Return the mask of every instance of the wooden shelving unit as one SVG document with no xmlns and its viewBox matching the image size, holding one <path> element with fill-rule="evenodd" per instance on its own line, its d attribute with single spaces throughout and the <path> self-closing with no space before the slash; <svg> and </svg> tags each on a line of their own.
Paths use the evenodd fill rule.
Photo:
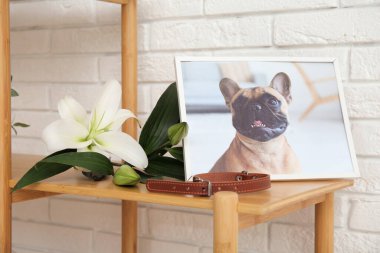
<svg viewBox="0 0 380 253">
<path fill-rule="evenodd" d="M 60 194 L 69 194 L 117 199 L 122 200 L 122 253 L 137 253 L 137 203 L 142 202 L 214 210 L 214 252 L 220 253 L 224 252 L 237 253 L 237 237 L 239 228 L 243 228 L 258 224 L 303 208 L 312 205 L 316 206 L 316 241 L 315 253 L 333 253 L 333 211 L 333 192 L 353 184 L 352 180 L 333 180 L 298 182 L 275 182 L 270 190 L 239 195 L 232 192 L 219 192 L 210 198 L 154 193 L 148 193 L 143 184 L 133 188 L 126 188 L 115 186 L 110 179 L 99 182 L 91 182 L 73 170 L 36 184 L 11 194 L 11 190 L 18 178 L 41 157 L 28 155 L 11 155 L 11 125 L 10 84 L 9 0 L 0 0 L 0 127 L 0 253 L 11 253 L 11 209 L 12 203 L 30 200 Z M 137 106 L 137 43 L 136 0 L 106 0 L 121 5 L 122 13 L 122 65 L 123 107 L 135 111 Z M 130 121 L 123 129 L 131 135 L 136 136 L 136 125 Z"/>
</svg>

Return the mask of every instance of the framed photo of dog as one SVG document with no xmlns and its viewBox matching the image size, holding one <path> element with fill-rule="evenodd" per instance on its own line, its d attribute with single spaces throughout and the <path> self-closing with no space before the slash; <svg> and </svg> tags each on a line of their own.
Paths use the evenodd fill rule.
<svg viewBox="0 0 380 253">
<path fill-rule="evenodd" d="M 359 174 L 337 62 L 331 58 L 257 58 L 235 57 L 224 58 L 208 57 L 176 57 L 176 68 L 181 120 L 189 123 L 189 132 L 184 141 L 184 156 L 186 176 L 189 180 L 192 175 L 209 172 L 237 172 L 244 171 L 270 174 L 273 180 L 344 178 L 358 177 Z"/>
</svg>

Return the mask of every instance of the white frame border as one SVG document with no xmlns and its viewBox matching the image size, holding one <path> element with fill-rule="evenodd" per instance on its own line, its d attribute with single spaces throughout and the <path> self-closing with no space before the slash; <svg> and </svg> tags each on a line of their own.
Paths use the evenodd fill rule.
<svg viewBox="0 0 380 253">
<path fill-rule="evenodd" d="M 183 62 L 191 62 L 195 61 L 202 62 L 223 62 L 230 61 L 228 62 L 251 61 L 276 62 L 304 62 L 327 63 L 332 63 L 334 67 L 337 82 L 339 97 L 343 118 L 350 155 L 354 170 L 351 172 L 332 174 L 325 174 L 315 173 L 306 175 L 282 174 L 271 175 L 271 179 L 280 181 L 283 180 L 306 180 L 323 179 L 346 178 L 355 178 L 360 177 L 360 174 L 350 126 L 342 82 L 341 79 L 339 67 L 336 58 L 320 57 L 213 57 L 175 56 L 175 64 L 177 84 L 177 89 L 179 104 L 181 122 L 186 122 L 187 120 L 186 116 L 185 101 L 183 85 L 183 78 L 181 64 Z M 184 151 L 185 179 L 190 180 L 192 176 L 191 168 L 187 168 L 188 161 L 192 158 L 187 148 L 186 150 L 187 142 L 187 137 L 183 141 Z"/>
</svg>

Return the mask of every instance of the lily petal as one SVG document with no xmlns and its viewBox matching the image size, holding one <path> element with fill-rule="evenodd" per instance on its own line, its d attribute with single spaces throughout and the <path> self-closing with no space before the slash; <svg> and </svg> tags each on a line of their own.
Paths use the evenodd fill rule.
<svg viewBox="0 0 380 253">
<path fill-rule="evenodd" d="M 110 153 L 115 155 L 133 165 L 138 168 L 142 169 L 148 167 L 148 159 L 143 149 L 138 142 L 126 133 L 114 131 L 109 131 L 111 132 L 106 132 L 101 134 L 96 137 L 95 142 L 100 148 L 105 150 Z"/>
<path fill-rule="evenodd" d="M 107 157 L 108 157 L 112 156 L 107 152 L 106 151 L 99 148 L 98 146 L 94 145 L 90 145 L 83 148 L 76 150 L 79 152 L 96 152 L 101 154 Z"/>
<path fill-rule="evenodd" d="M 47 145 L 49 150 L 58 150 L 70 148 L 74 149 L 78 149 L 83 148 L 91 144 L 93 142 L 90 140 L 86 141 L 85 139 L 88 135 L 88 131 L 85 126 L 72 119 L 63 119 L 55 121 L 50 124 L 44 129 L 42 134 L 42 138 Z"/>
<path fill-rule="evenodd" d="M 95 127 L 97 129 L 102 129 L 110 124 L 115 116 L 116 112 L 119 110 L 121 98 L 121 86 L 119 82 L 115 80 L 112 80 L 107 82 L 103 90 L 102 96 L 99 99 L 92 113 L 91 120 L 91 128 Z"/>
<path fill-rule="evenodd" d="M 85 126 L 86 126 L 87 122 L 87 114 L 85 110 L 82 105 L 78 103 L 75 99 L 69 96 L 64 97 L 66 98 L 60 100 L 58 104 L 58 111 L 62 119 L 71 119 L 76 121 L 80 123 Z"/>
<path fill-rule="evenodd" d="M 121 109 L 119 110 L 118 110 L 113 119 L 111 124 L 108 127 L 107 125 L 107 129 L 112 130 L 119 130 L 123 123 L 128 119 L 132 117 L 132 118 L 136 118 L 136 116 L 129 110 L 125 109 Z"/>
</svg>

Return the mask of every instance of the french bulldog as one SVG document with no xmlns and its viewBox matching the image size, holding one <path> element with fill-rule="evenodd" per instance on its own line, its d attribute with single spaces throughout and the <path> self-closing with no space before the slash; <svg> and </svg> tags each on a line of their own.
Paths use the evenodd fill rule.
<svg viewBox="0 0 380 253">
<path fill-rule="evenodd" d="M 276 74 L 273 78 L 269 86 L 249 88 L 242 89 L 236 82 L 226 77 L 220 81 L 220 90 L 224 97 L 225 101 L 231 112 L 233 126 L 236 130 L 236 134 L 230 146 L 214 165 L 210 172 L 240 172 L 244 170 L 250 172 L 274 174 L 296 173 L 301 171 L 300 163 L 296 155 L 288 143 L 284 133 L 289 125 L 288 116 L 288 106 L 292 100 L 291 91 L 291 81 L 287 74 L 282 72 Z"/>
</svg>

